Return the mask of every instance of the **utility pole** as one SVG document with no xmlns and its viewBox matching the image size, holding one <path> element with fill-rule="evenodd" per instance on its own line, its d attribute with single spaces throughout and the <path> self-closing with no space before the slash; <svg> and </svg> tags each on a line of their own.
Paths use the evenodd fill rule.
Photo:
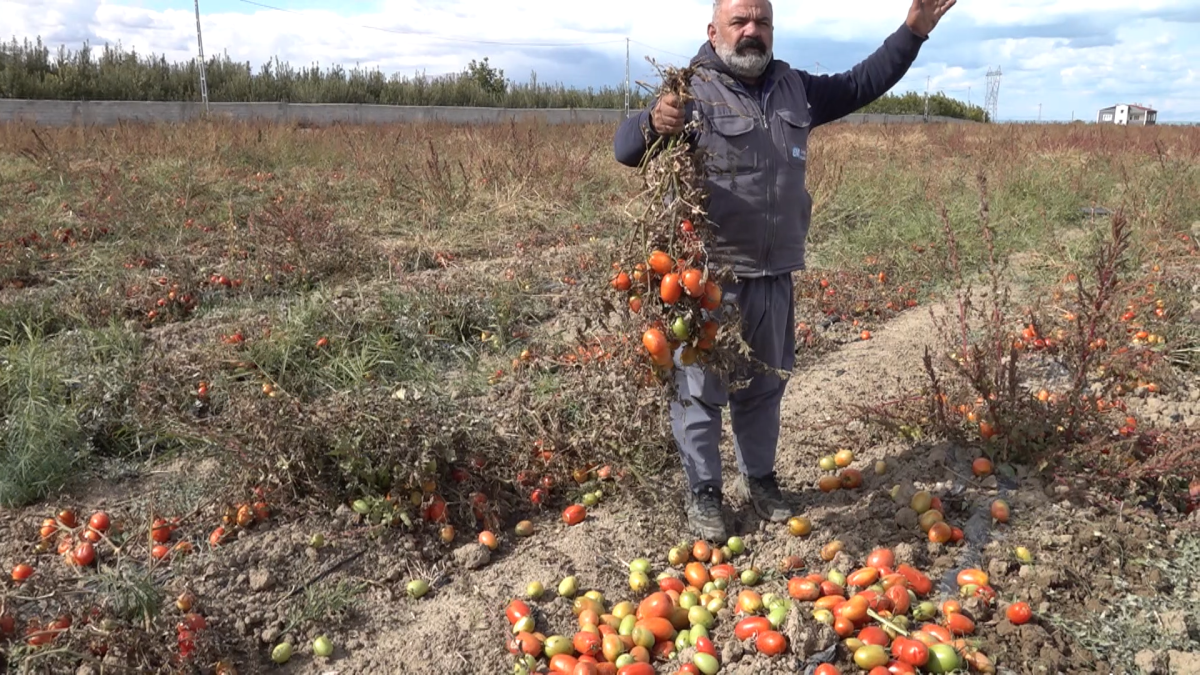
<svg viewBox="0 0 1200 675">
<path fill-rule="evenodd" d="M 1038 123 L 1041 123 L 1042 119 L 1042 105 L 1043 104 L 1039 103 L 1038 112 Z"/>
<path fill-rule="evenodd" d="M 924 113 L 925 121 L 928 121 L 929 111 L 929 92 L 931 77 L 927 75 L 927 86 L 925 94 Z"/>
<path fill-rule="evenodd" d="M 199 0 L 194 0 L 199 58 L 200 82 L 201 95 L 206 115 L 209 111 L 207 86 L 205 67 L 205 60 L 202 41 L 199 4 Z"/>
<path fill-rule="evenodd" d="M 625 117 L 628 118 L 630 113 L 630 38 L 626 37 L 626 44 L 625 77 Z"/>
</svg>

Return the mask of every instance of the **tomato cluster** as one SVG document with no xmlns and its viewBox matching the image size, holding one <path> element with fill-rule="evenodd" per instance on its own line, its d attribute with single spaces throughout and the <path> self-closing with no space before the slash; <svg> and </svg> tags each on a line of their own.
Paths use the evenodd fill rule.
<svg viewBox="0 0 1200 675">
<path fill-rule="evenodd" d="M 650 324 L 642 333 L 642 342 L 652 364 L 660 369 L 668 370 L 674 365 L 673 354 L 682 346 L 681 361 L 685 366 L 694 363 L 705 353 L 714 349 L 720 321 L 714 313 L 721 306 L 722 292 L 719 276 L 709 269 L 703 238 L 690 220 L 684 219 L 679 225 L 677 233 L 663 246 L 653 247 L 645 259 L 638 260 L 631 265 L 613 264 L 615 274 L 611 280 L 611 287 L 622 296 L 632 314 L 646 317 Z"/>
</svg>

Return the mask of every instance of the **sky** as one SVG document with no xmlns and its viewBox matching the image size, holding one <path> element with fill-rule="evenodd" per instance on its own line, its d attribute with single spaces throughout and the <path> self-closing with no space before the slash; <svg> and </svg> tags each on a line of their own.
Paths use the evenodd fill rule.
<svg viewBox="0 0 1200 675">
<path fill-rule="evenodd" d="M 609 0 L 603 4 L 547 0 L 385 0 L 368 2 L 320 0 L 200 0 L 205 56 L 224 54 L 256 68 L 273 57 L 292 64 L 376 68 L 388 73 L 433 75 L 460 71 L 473 59 L 487 59 L 510 79 L 524 82 L 534 73 L 540 82 L 580 86 L 623 86 L 628 38 L 632 79 L 653 88 L 658 76 L 648 57 L 659 64 L 683 65 L 705 39 L 712 0 Z M 998 120 L 1095 120 L 1098 109 L 1119 103 L 1139 103 L 1157 109 L 1159 122 L 1200 122 L 1200 0 L 958 0 L 922 47 L 918 60 L 892 92 L 940 92 L 979 105 L 985 101 L 988 70 L 1001 69 Z M 196 54 L 196 23 L 191 0 L 0 0 L 0 39 L 41 39 L 51 47 L 112 44 L 182 62 Z M 904 20 L 911 0 L 861 0 L 833 2 L 775 2 L 775 55 L 794 67 L 821 74 L 847 70 L 874 51 Z"/>
</svg>

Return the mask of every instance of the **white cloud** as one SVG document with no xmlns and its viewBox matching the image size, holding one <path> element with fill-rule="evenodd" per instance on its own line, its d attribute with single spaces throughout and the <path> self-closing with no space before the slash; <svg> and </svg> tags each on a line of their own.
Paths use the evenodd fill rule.
<svg viewBox="0 0 1200 675">
<path fill-rule="evenodd" d="M 329 2 L 326 10 L 315 0 L 292 12 L 273 11 L 233 0 L 202 0 L 205 51 L 258 65 L 275 56 L 298 67 L 312 64 L 377 67 L 387 72 L 436 74 L 461 70 L 470 60 L 486 57 L 513 79 L 524 80 L 535 70 L 540 80 L 587 86 L 618 85 L 624 78 L 625 37 L 634 40 L 631 51 L 633 78 L 649 82 L 655 77 L 644 56 L 680 65 L 704 41 L 711 0 L 613 0 L 602 5 L 542 0 L 391 0 L 355 5 Z M 1160 108 L 1160 120 L 1200 120 L 1200 95 L 1195 64 L 1200 62 L 1200 10 L 1194 0 L 1142 0 L 1133 7 L 1125 0 L 995 0 L 986 3 L 963 0 L 945 17 L 898 90 L 925 90 L 927 76 L 933 88 L 961 98 L 983 102 L 988 67 L 1001 66 L 1000 118 L 1035 117 L 1040 102 L 1045 119 L 1090 118 L 1096 108 L 1117 102 L 1140 101 Z M 4 39 L 41 37 L 51 46 L 110 42 L 180 61 L 195 53 L 195 21 L 190 1 L 154 2 L 147 8 L 138 0 L 0 0 Z M 854 3 L 775 2 L 777 55 L 797 67 L 825 72 L 845 70 L 874 50 L 903 21 L 909 3 L 905 0 L 860 0 Z M 445 40 L 416 32 L 495 42 L 575 43 L 575 48 L 542 48 Z M 265 3 L 296 7 L 286 0 Z"/>
</svg>

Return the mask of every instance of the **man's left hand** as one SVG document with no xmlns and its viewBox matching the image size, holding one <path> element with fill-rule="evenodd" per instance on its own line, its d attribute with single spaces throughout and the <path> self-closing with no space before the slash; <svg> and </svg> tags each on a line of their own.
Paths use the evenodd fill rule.
<svg viewBox="0 0 1200 675">
<path fill-rule="evenodd" d="M 936 26 L 946 12 L 955 5 L 957 0 L 913 0 L 905 23 L 913 33 L 923 38 L 928 36 Z"/>
</svg>

